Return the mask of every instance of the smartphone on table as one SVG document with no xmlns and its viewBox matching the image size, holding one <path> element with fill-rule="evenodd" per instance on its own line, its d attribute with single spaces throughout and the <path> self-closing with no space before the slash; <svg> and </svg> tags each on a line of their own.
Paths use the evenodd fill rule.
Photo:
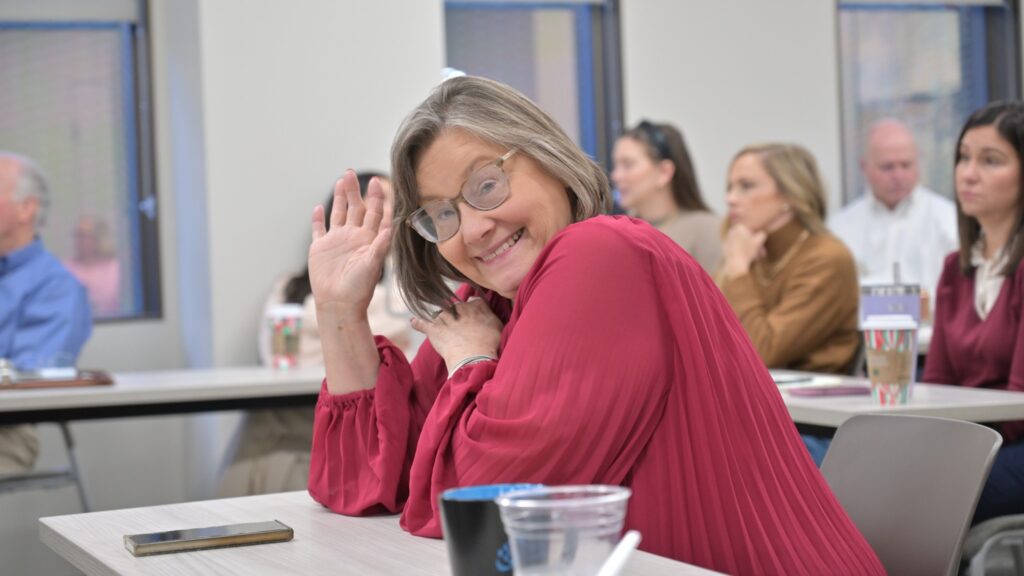
<svg viewBox="0 0 1024 576">
<path fill-rule="evenodd" d="M 294 537 L 293 529 L 276 520 L 264 522 L 246 523 L 129 535 L 124 536 L 125 547 L 135 556 L 142 556 L 165 553 L 266 543 L 290 541 Z"/>
</svg>

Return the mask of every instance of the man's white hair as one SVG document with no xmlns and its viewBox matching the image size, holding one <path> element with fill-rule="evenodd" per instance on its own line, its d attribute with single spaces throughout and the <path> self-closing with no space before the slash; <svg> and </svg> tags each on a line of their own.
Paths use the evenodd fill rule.
<svg viewBox="0 0 1024 576">
<path fill-rule="evenodd" d="M 36 228 L 41 228 L 45 223 L 50 201 L 49 188 L 46 178 L 36 164 L 29 158 L 12 152 L 0 151 L 0 158 L 15 162 L 19 167 L 18 176 L 15 182 L 13 192 L 13 200 L 18 202 L 33 198 L 37 199 L 38 206 L 36 214 Z"/>
</svg>

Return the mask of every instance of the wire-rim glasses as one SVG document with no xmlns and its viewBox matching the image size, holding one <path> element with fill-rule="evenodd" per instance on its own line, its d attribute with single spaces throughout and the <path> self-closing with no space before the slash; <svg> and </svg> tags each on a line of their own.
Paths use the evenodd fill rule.
<svg viewBox="0 0 1024 576">
<path fill-rule="evenodd" d="M 497 208 L 508 199 L 510 192 L 508 177 L 503 168 L 504 163 L 516 153 L 517 149 L 512 149 L 499 158 L 474 171 L 466 180 L 456 198 L 433 201 L 414 211 L 406 220 L 406 224 L 410 226 L 426 240 L 432 243 L 439 243 L 445 241 L 455 235 L 461 226 L 461 220 L 458 204 L 463 201 L 477 210 L 488 211 Z"/>
</svg>

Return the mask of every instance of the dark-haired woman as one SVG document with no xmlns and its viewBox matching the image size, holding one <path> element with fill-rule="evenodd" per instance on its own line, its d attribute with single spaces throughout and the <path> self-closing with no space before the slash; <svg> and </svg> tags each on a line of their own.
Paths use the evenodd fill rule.
<svg viewBox="0 0 1024 576">
<path fill-rule="evenodd" d="M 222 497 L 240 496 L 307 489 L 313 429 L 313 410 L 306 408 L 251 411 L 246 414 L 226 459 L 228 464 L 221 476 L 217 494 Z M 308 267 L 297 274 L 285 275 L 276 281 L 266 302 L 259 330 L 259 351 L 261 364 L 271 366 L 271 332 L 269 323 L 263 320 L 271 309 L 284 304 L 294 304 L 303 307 L 298 352 L 298 367 L 323 366 L 323 358 L 314 300 L 310 285 Z M 411 357 L 416 349 L 412 346 L 421 340 L 408 324 L 410 316 L 399 295 L 392 270 L 388 269 L 375 287 L 367 312 L 375 332 L 387 337 Z M 376 177 L 387 187 L 389 182 L 380 174 L 365 173 L 360 176 L 363 191 L 367 188 L 371 179 Z M 329 207 L 333 201 L 333 192 L 327 202 Z"/>
<path fill-rule="evenodd" d="M 922 379 L 927 382 L 974 387 L 1024 391 L 1024 265 L 1024 203 L 1020 197 L 1024 179 L 1024 102 L 997 102 L 979 109 L 967 120 L 959 138 L 956 151 L 955 182 L 960 242 L 960 250 L 947 256 L 937 291 L 934 330 Z M 974 520 L 978 522 L 1000 515 L 1024 513 L 1024 421 L 1001 423 L 1000 428 L 1004 441 L 979 502 Z"/>
<path fill-rule="evenodd" d="M 625 132 L 617 141 L 613 153 L 614 168 L 610 176 L 619 192 L 621 205 L 631 214 L 650 223 L 671 238 L 699 262 L 709 274 L 716 270 L 722 258 L 722 246 L 720 238 L 721 218 L 712 213 L 702 198 L 691 158 L 681 133 L 673 126 L 642 121 L 636 127 Z"/>
</svg>

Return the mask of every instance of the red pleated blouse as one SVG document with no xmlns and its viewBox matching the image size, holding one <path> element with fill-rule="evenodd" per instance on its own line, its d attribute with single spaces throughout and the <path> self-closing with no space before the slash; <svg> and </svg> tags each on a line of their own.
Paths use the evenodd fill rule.
<svg viewBox="0 0 1024 576">
<path fill-rule="evenodd" d="M 401 526 L 416 535 L 440 537 L 438 495 L 454 486 L 511 482 L 626 485 L 633 490 L 625 525 L 643 533 L 642 550 L 731 574 L 885 574 L 876 556 L 842 509 L 806 451 L 776 387 L 734 313 L 709 276 L 675 242 L 637 219 L 602 216 L 569 226 L 550 240 L 521 284 L 513 304 L 491 293 L 481 294 L 504 323 L 498 361 L 472 364 L 447 377 L 444 362 L 426 341 L 411 366 L 397 348 L 378 336 L 381 367 L 374 389 L 333 396 L 323 387 L 316 410 L 309 491 L 313 498 L 336 512 L 352 515 L 402 512 Z"/>
</svg>

